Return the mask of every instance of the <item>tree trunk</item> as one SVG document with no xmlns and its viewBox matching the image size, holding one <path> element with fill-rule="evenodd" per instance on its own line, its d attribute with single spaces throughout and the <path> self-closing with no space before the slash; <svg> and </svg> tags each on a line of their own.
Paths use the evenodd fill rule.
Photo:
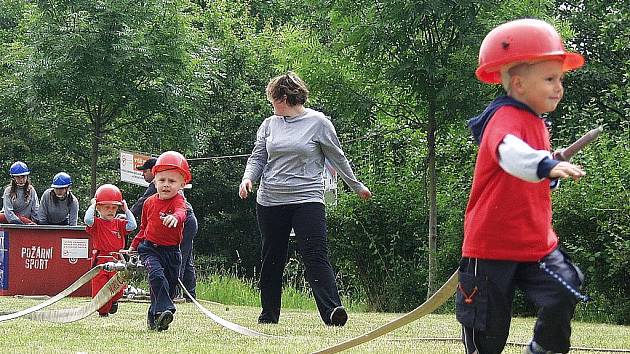
<svg viewBox="0 0 630 354">
<path fill-rule="evenodd" d="M 436 284 L 435 284 L 437 268 L 437 217 L 436 194 L 436 168 L 435 163 L 436 155 L 435 150 L 436 144 L 435 140 L 436 124 L 436 115 L 435 98 L 429 97 L 427 132 L 427 189 L 429 206 L 429 210 L 428 261 L 427 299 L 435 293 Z"/>
<path fill-rule="evenodd" d="M 90 159 L 91 157 L 91 195 L 94 196 L 96 189 L 97 166 L 99 154 L 99 150 L 101 138 L 100 119 L 95 117 L 94 122 L 94 134 L 92 138 L 91 154 Z"/>
</svg>

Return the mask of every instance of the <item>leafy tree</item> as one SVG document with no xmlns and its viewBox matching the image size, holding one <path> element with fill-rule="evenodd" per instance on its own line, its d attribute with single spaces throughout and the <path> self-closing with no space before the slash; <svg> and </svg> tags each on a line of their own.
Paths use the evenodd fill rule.
<svg viewBox="0 0 630 354">
<path fill-rule="evenodd" d="M 344 59 L 363 64 L 367 83 L 370 87 L 376 81 L 391 88 L 390 93 L 382 92 L 375 96 L 376 105 L 392 116 L 398 125 L 406 125 L 421 129 L 426 135 L 426 159 L 420 169 L 426 181 L 426 197 L 428 209 L 428 233 L 427 254 L 428 258 L 427 289 L 429 296 L 435 290 L 437 271 L 437 202 L 436 135 L 438 128 L 470 102 L 462 88 L 470 76 L 461 64 L 473 61 L 475 56 L 470 45 L 476 40 L 475 30 L 478 26 L 475 19 L 483 4 L 466 1 L 456 1 L 448 3 L 429 1 L 422 2 L 401 0 L 388 2 L 354 1 L 337 1 L 330 14 L 339 39 L 336 44 L 348 53 Z"/>
<path fill-rule="evenodd" d="M 181 12 L 183 1 L 151 1 L 117 1 L 42 1 L 33 9 L 27 44 L 30 50 L 30 56 L 26 65 L 22 68 L 30 86 L 29 94 L 36 115 L 44 117 L 45 125 L 66 131 L 65 137 L 83 141 L 83 136 L 88 135 L 91 166 L 91 191 L 96 189 L 98 164 L 102 147 L 116 142 L 116 133 L 125 127 L 136 128 L 167 119 L 177 121 L 183 119 L 177 109 L 178 103 L 184 100 L 183 85 L 187 78 L 187 67 L 190 60 L 190 32 Z M 111 149 L 109 156 L 118 156 Z"/>
<path fill-rule="evenodd" d="M 630 84 L 630 56 L 627 49 L 630 44 L 630 14 L 627 10 L 630 5 L 628 1 L 609 2 L 601 1 L 556 1 L 556 15 L 568 23 L 573 35 L 568 43 L 570 48 L 584 54 L 586 61 L 586 66 L 567 76 L 565 96 L 558 110 L 551 115 L 554 124 L 553 139 L 556 146 L 566 146 L 589 130 L 599 125 L 605 128 L 601 137 L 573 159 L 587 171 L 587 176 L 577 184 L 567 183 L 559 192 L 554 194 L 554 224 L 564 247 L 569 249 L 576 262 L 586 274 L 585 291 L 595 299 L 592 305 L 584 309 L 585 317 L 598 317 L 604 320 L 624 324 L 630 323 L 630 300 L 627 290 L 627 270 L 630 265 L 630 212 L 629 205 L 630 146 Z"/>
</svg>

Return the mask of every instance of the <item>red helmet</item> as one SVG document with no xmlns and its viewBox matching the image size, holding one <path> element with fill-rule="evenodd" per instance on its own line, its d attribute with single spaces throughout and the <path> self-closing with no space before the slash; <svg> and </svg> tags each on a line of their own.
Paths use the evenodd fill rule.
<svg viewBox="0 0 630 354">
<path fill-rule="evenodd" d="M 122 194 L 118 187 L 114 185 L 110 184 L 104 184 L 99 187 L 96 191 L 95 196 L 97 204 L 107 204 L 122 205 Z"/>
<path fill-rule="evenodd" d="M 584 63 L 584 58 L 579 53 L 570 53 L 565 51 L 561 38 L 553 26 L 544 21 L 533 19 L 520 19 L 502 24 L 490 31 L 481 44 L 479 55 L 479 66 L 476 71 L 476 75 L 479 80 L 486 83 L 501 83 L 501 68 L 506 64 L 535 61 L 547 58 L 556 58 L 563 62 L 563 71 L 568 71 L 581 67 Z"/>
<path fill-rule="evenodd" d="M 192 177 L 187 160 L 183 155 L 175 151 L 168 151 L 163 153 L 158 157 L 154 167 L 152 168 L 152 172 L 154 175 L 161 171 L 173 169 L 177 169 L 184 177 L 185 183 L 189 183 L 191 181 Z"/>
</svg>

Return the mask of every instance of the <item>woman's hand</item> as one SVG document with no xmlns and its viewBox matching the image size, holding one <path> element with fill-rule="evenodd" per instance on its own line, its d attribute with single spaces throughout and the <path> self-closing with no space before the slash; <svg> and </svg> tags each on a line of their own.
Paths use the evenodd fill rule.
<svg viewBox="0 0 630 354">
<path fill-rule="evenodd" d="M 370 191 L 367 187 L 364 187 L 363 189 L 358 192 L 357 193 L 359 197 L 363 200 L 367 200 L 371 198 L 372 197 L 372 193 Z"/>
<path fill-rule="evenodd" d="M 250 179 L 243 179 L 239 187 L 239 195 L 241 199 L 245 199 L 248 197 L 248 193 L 251 193 L 252 189 L 252 183 Z"/>
</svg>

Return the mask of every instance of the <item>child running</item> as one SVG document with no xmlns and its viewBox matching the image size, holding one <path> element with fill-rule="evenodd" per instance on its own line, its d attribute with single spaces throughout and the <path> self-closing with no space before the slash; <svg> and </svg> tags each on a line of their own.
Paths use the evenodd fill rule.
<svg viewBox="0 0 630 354">
<path fill-rule="evenodd" d="M 147 325 L 150 330 L 164 331 L 168 329 L 176 310 L 172 300 L 176 295 L 181 258 L 180 245 L 182 238 L 187 209 L 184 197 L 180 192 L 192 178 L 187 160 L 180 153 L 173 151 L 168 151 L 159 156 L 152 170 L 157 193 L 147 198 L 143 207 L 140 230 L 132 242 L 130 251 L 137 250 L 142 261 L 148 272 L 150 291 L 151 304 L 148 310 Z"/>
<path fill-rule="evenodd" d="M 123 200 L 121 191 L 113 184 L 104 184 L 98 188 L 84 217 L 84 221 L 87 226 L 86 231 L 91 237 L 93 253 L 92 266 L 118 260 L 117 252 L 125 248 L 125 240 L 128 233 L 136 229 L 136 219 L 128 208 L 125 200 Z M 105 317 L 118 311 L 118 301 L 123 295 L 124 287 L 98 310 L 99 316 Z M 93 298 L 116 273 L 102 270 L 92 280 L 92 296 Z M 125 213 L 126 219 L 115 217 L 120 206 Z M 98 213 L 98 217 L 95 217 L 95 209 Z"/>
<path fill-rule="evenodd" d="M 571 321 L 577 302 L 587 298 L 579 292 L 584 276 L 559 247 L 557 237 L 552 227 L 551 188 L 557 187 L 558 179 L 570 177 L 577 180 L 586 174 L 580 167 L 565 161 L 556 160 L 551 153 L 549 133 L 541 115 L 555 110 L 563 95 L 564 72 L 581 67 L 585 61 L 580 54 L 566 52 L 559 34 L 549 23 L 533 19 L 524 19 L 506 23 L 495 28 L 485 38 L 480 49 L 477 78 L 486 83 L 502 83 L 508 95 L 495 99 L 480 116 L 473 118 L 469 123 L 479 149 L 474 172 L 472 188 L 465 216 L 462 257 L 459 268 L 459 287 L 456 300 L 456 314 L 463 327 L 462 336 L 467 354 L 477 353 L 489 354 L 502 352 L 508 336 L 515 288 L 519 287 L 539 310 L 532 341 L 524 348 L 524 353 L 568 353 L 570 346 Z"/>
</svg>

